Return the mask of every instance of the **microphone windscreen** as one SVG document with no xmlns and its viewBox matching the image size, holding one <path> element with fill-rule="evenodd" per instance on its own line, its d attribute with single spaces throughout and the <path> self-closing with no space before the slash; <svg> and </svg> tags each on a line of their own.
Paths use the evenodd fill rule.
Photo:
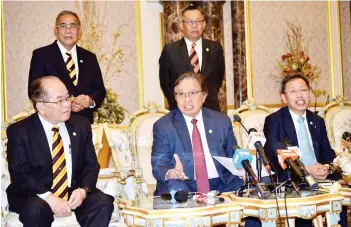
<svg viewBox="0 0 351 227">
<path fill-rule="evenodd" d="M 181 190 L 177 191 L 174 195 L 176 201 L 180 203 L 183 203 L 187 201 L 188 199 L 188 193 Z"/>
<path fill-rule="evenodd" d="M 237 169 L 241 169 L 245 167 L 242 166 L 242 161 L 245 160 L 247 160 L 250 165 L 253 159 L 253 158 L 249 150 L 245 149 L 236 149 L 234 154 L 233 159 L 234 164 Z"/>
<path fill-rule="evenodd" d="M 233 116 L 233 120 L 237 122 L 241 122 L 241 119 L 239 115 L 235 114 Z"/>
</svg>

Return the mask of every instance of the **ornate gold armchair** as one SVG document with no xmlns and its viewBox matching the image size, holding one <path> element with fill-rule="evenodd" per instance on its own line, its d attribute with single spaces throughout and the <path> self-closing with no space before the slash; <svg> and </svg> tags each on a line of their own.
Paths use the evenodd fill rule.
<svg viewBox="0 0 351 227">
<path fill-rule="evenodd" d="M 250 128 L 254 128 L 259 132 L 263 132 L 263 128 L 265 119 L 272 111 L 268 108 L 258 104 L 253 99 L 249 99 L 249 100 L 244 101 L 242 105 L 232 113 L 234 114 L 240 115 L 242 124 L 249 130 Z M 234 122 L 233 125 L 233 130 L 239 146 L 243 148 L 247 148 L 247 138 L 248 136 L 246 132 L 243 128 L 238 122 Z"/>
<path fill-rule="evenodd" d="M 152 194 L 154 192 L 156 185 L 156 181 L 152 174 L 151 159 L 151 155 L 153 139 L 153 125 L 156 121 L 169 112 L 168 110 L 158 108 L 158 106 L 154 104 L 149 104 L 148 106 L 134 113 L 131 119 L 130 127 L 131 133 L 131 139 L 130 137 L 132 154 L 135 156 L 135 164 L 136 170 L 140 168 L 144 179 L 148 187 L 149 194 Z"/>
<path fill-rule="evenodd" d="M 351 132 L 351 102 L 346 100 L 348 98 L 341 98 L 341 97 L 333 101 L 321 109 L 318 114 L 322 117 L 324 117 L 325 122 L 327 131 L 328 138 L 332 147 L 337 154 L 342 151 L 341 143 L 341 139 L 344 132 Z"/>
</svg>

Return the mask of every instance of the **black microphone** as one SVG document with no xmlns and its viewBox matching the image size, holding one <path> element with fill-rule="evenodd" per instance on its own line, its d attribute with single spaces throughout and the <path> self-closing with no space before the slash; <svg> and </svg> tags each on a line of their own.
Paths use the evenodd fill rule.
<svg viewBox="0 0 351 227">
<path fill-rule="evenodd" d="M 188 195 L 190 194 L 182 190 L 179 190 L 175 192 L 173 196 L 176 201 L 180 203 L 183 203 L 187 201 L 188 199 Z M 172 194 L 170 193 L 164 193 L 162 194 L 161 195 L 161 199 L 164 200 L 172 200 Z"/>
<path fill-rule="evenodd" d="M 235 122 L 239 122 L 246 132 L 249 134 L 249 132 L 243 124 L 242 124 L 240 116 L 236 114 L 233 115 L 233 119 Z"/>
<path fill-rule="evenodd" d="M 261 142 L 257 140 L 257 141 L 254 142 L 254 147 L 255 145 L 256 150 L 259 154 L 262 161 L 265 166 L 269 165 L 270 167 L 270 162 L 264 151 L 264 149 Z M 254 128 L 250 128 L 249 131 L 249 135 L 252 132 L 256 132 L 258 131 Z"/>
<path fill-rule="evenodd" d="M 294 160 L 294 163 L 297 167 L 301 173 L 302 174 L 298 173 L 298 174 L 301 178 L 302 175 L 302 177 L 307 184 L 308 186 L 311 190 L 315 190 L 318 188 L 318 184 L 314 177 L 309 173 L 308 172 L 304 165 L 300 159 L 300 157 L 298 157 L 298 158 Z M 288 147 L 292 147 L 291 141 L 287 138 L 283 138 L 283 143 Z"/>
</svg>

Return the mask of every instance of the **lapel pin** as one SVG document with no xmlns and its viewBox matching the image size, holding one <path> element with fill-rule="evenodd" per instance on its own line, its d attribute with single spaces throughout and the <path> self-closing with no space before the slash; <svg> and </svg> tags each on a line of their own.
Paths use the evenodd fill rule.
<svg viewBox="0 0 351 227">
<path fill-rule="evenodd" d="M 73 132 L 73 136 L 76 136 L 76 132 Z"/>
<path fill-rule="evenodd" d="M 207 53 L 209 50 L 209 48 L 206 48 Z"/>
<path fill-rule="evenodd" d="M 313 122 L 310 122 L 310 125 L 313 125 Z"/>
<path fill-rule="evenodd" d="M 211 128 L 209 131 L 210 135 L 212 132 Z"/>
<path fill-rule="evenodd" d="M 80 63 L 83 63 L 83 60 L 80 60 Z"/>
</svg>

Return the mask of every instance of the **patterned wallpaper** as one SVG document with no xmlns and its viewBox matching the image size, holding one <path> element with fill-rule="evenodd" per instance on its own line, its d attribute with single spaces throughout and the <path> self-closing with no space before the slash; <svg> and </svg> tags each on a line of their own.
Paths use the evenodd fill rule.
<svg viewBox="0 0 351 227">
<path fill-rule="evenodd" d="M 278 2 L 250 1 L 250 12 L 252 63 L 253 93 L 255 99 L 262 104 L 272 104 L 280 103 L 279 88 L 279 82 L 269 75 L 278 73 L 275 67 L 276 63 L 285 52 L 285 32 L 287 28 L 285 21 L 291 22 L 296 21 L 301 25 L 305 37 L 311 40 L 308 53 L 310 57 L 310 62 L 319 66 L 321 70 L 321 78 L 318 82 L 317 87 L 326 89 L 330 93 L 329 58 L 328 39 L 327 6 L 325 2 L 300 1 L 292 2 Z M 326 100 L 325 96 L 318 99 L 322 101 Z"/>
<path fill-rule="evenodd" d="M 70 10 L 78 12 L 76 7 L 73 1 L 35 1 L 27 2 L 21 1 L 15 2 L 5 1 L 4 4 L 6 65 L 8 117 L 11 117 L 30 105 L 27 96 L 27 86 L 30 61 L 33 49 L 52 43 L 55 39 L 53 32 L 54 21 L 58 13 L 63 10 Z M 118 100 L 121 105 L 132 113 L 138 109 L 138 93 L 128 91 L 138 91 L 137 51 L 136 46 L 136 33 L 135 26 L 136 22 L 135 11 L 135 2 L 131 1 L 126 2 L 108 1 L 106 2 L 96 2 L 96 9 L 100 12 L 101 18 L 104 22 L 104 27 L 105 33 L 103 41 L 103 51 L 109 52 L 112 44 L 113 33 L 118 26 L 121 26 L 121 35 L 118 40 L 118 45 L 123 49 L 125 60 L 122 72 L 112 77 L 106 86 L 113 89 L 118 95 Z M 100 63 L 103 72 L 105 67 Z"/>
<path fill-rule="evenodd" d="M 342 51 L 343 63 L 342 61 L 343 67 L 343 76 L 344 92 L 344 96 L 348 97 L 350 101 L 351 97 L 351 44 L 351 28 L 350 1 L 341 1 L 340 4 L 340 13 L 341 35 Z"/>
</svg>

